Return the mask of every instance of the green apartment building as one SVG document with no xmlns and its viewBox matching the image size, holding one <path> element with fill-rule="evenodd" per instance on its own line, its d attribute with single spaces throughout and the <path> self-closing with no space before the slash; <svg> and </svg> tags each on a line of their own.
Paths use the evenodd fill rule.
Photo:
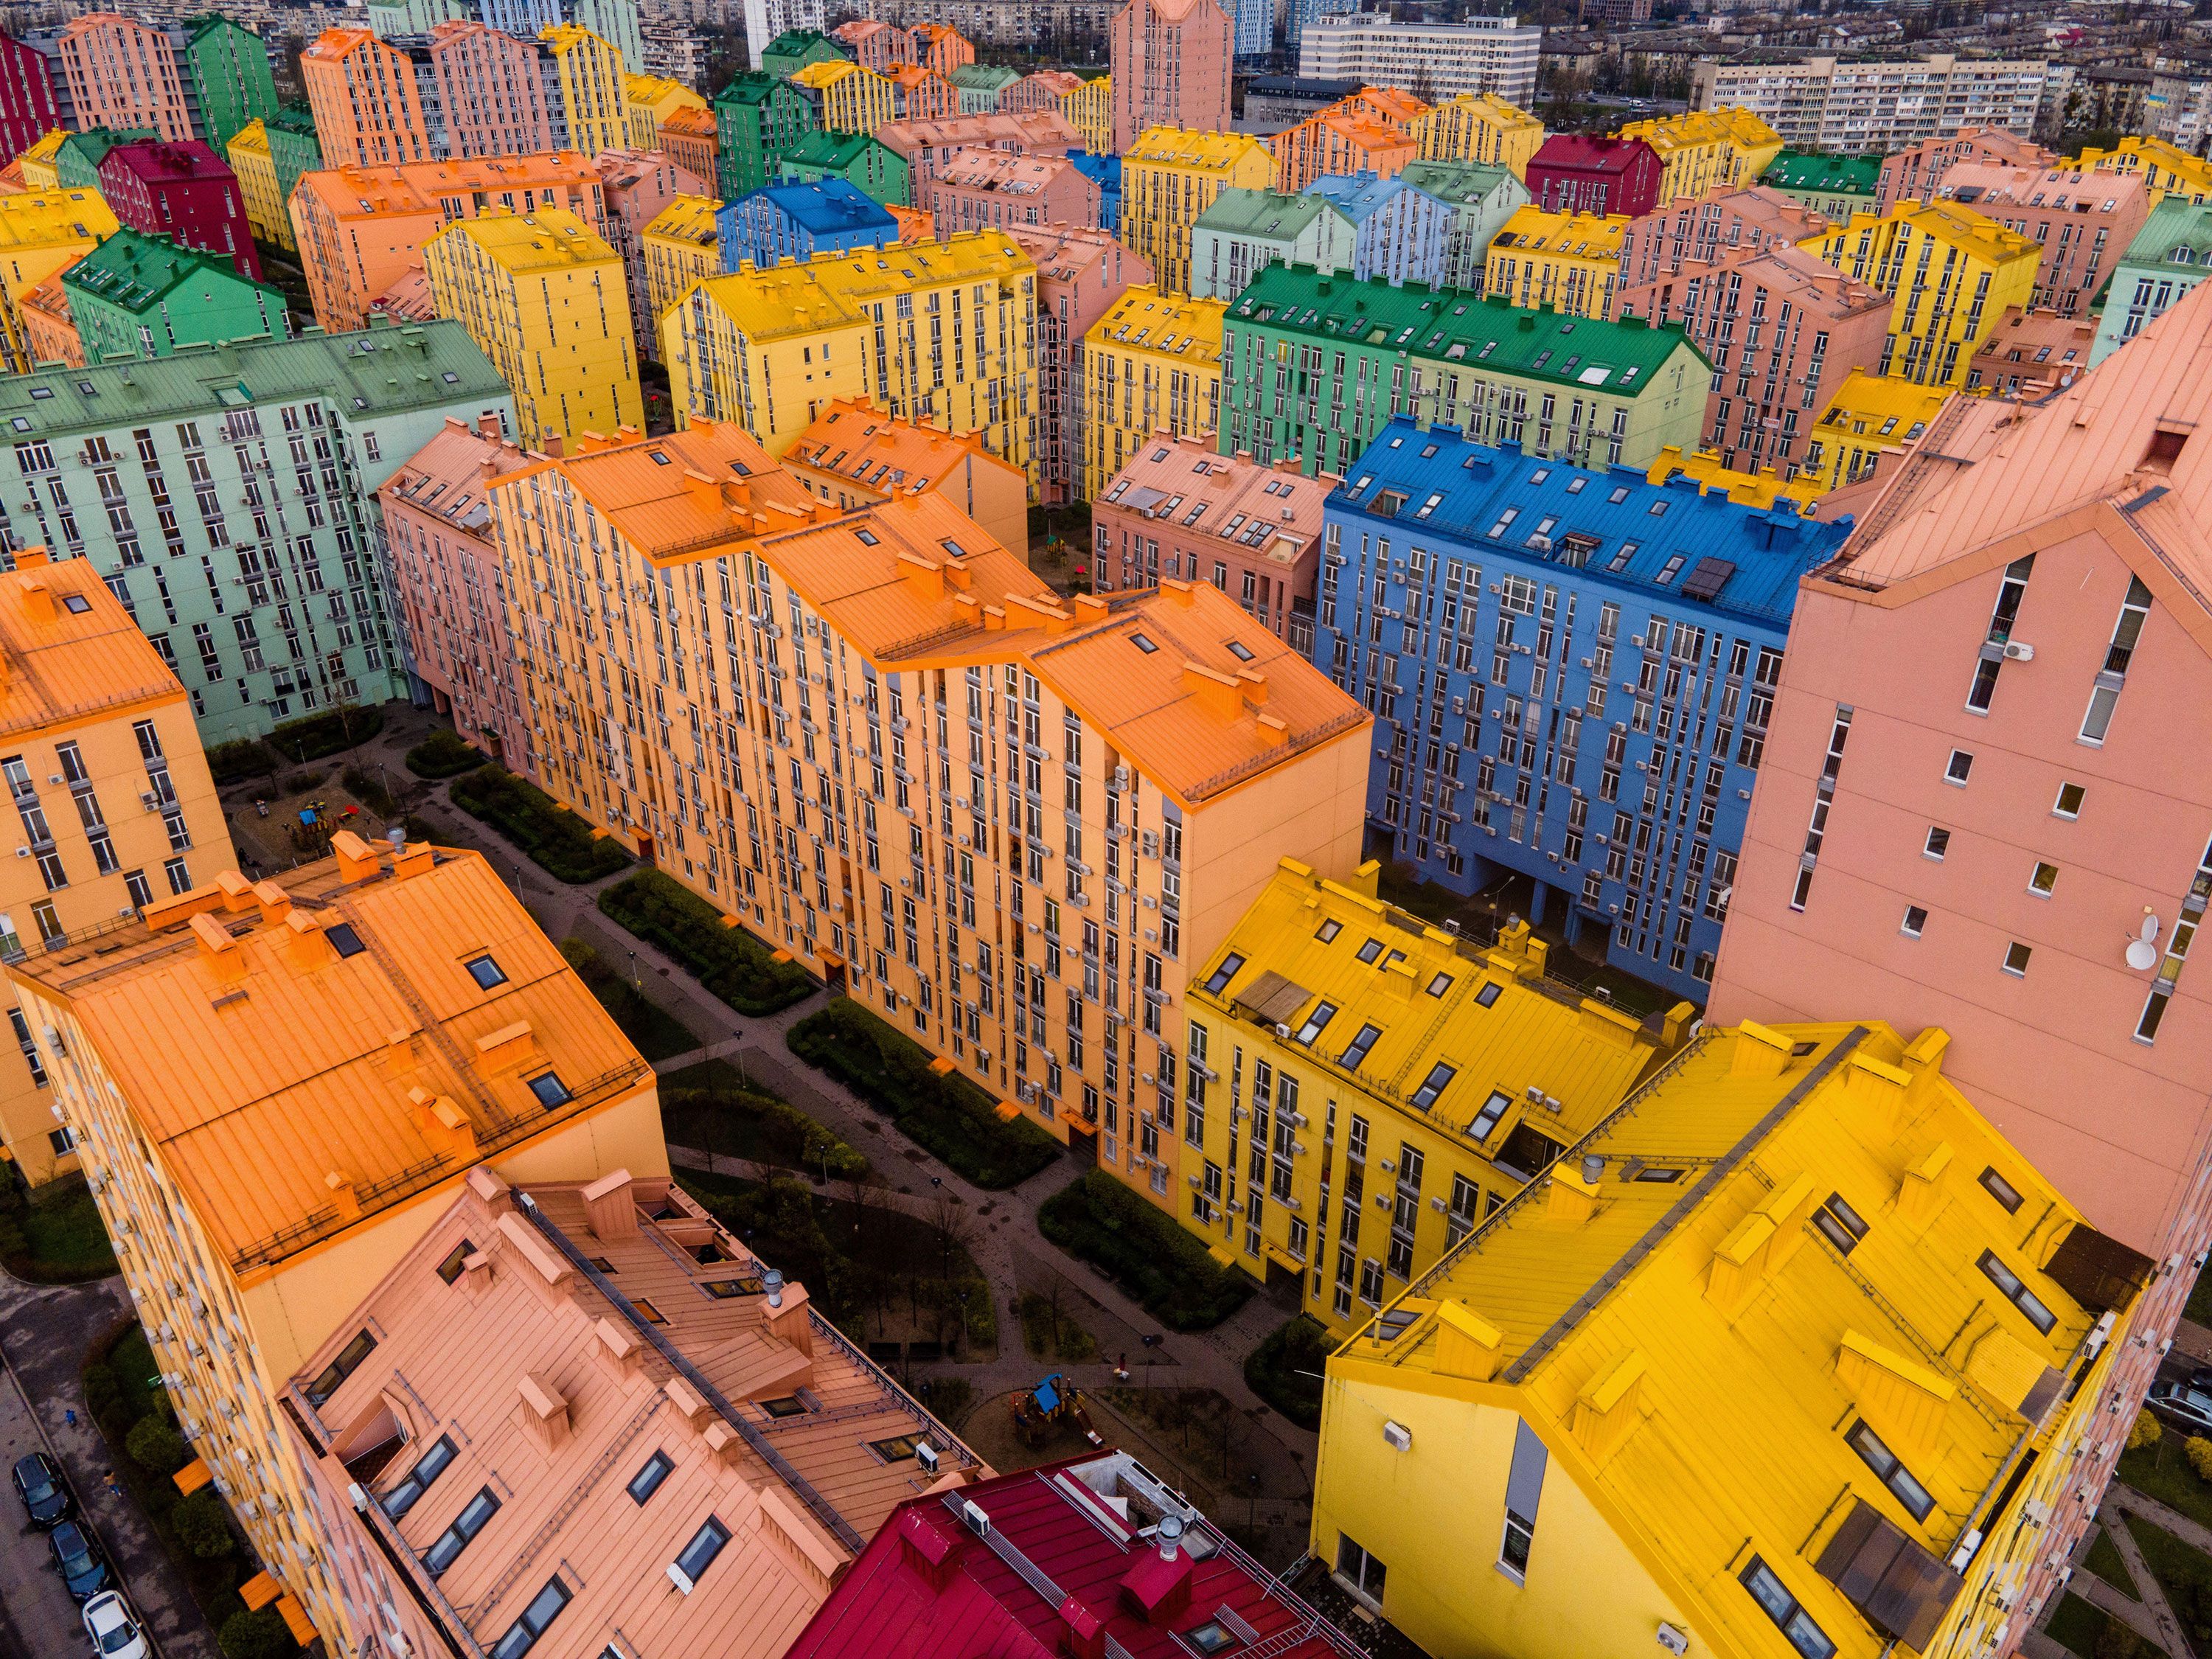
<svg viewBox="0 0 2212 1659">
<path fill-rule="evenodd" d="M 279 106 L 266 43 L 258 35 L 223 15 L 211 14 L 188 19 L 181 25 L 185 40 L 176 54 L 198 133 L 220 158 L 237 133 L 256 118 L 266 120 Z"/>
<path fill-rule="evenodd" d="M 65 272 L 60 278 L 88 364 L 114 358 L 170 356 L 183 347 L 230 341 L 284 337 L 289 331 L 285 302 L 279 290 L 240 276 L 231 260 L 125 227 Z"/>
<path fill-rule="evenodd" d="M 2191 203 L 2177 193 L 2166 198 L 2153 210 L 2114 268 L 2101 295 L 2089 362 L 2093 368 L 2130 340 L 2212 273 L 2212 204 Z"/>
<path fill-rule="evenodd" d="M 340 702 L 375 703 L 406 694 L 409 679 L 373 493 L 451 416 L 472 423 L 489 414 L 513 428 L 513 396 L 458 320 L 184 350 L 160 360 L 47 370 L 0 379 L 0 432 L 13 447 L 15 487 L 0 497 L 0 535 L 9 546 L 47 544 L 57 557 L 89 557 L 187 690 L 205 744 L 265 733 L 276 723 Z"/>
<path fill-rule="evenodd" d="M 880 204 L 909 206 L 911 167 L 906 159 L 872 137 L 862 134 L 842 134 L 817 131 L 806 133 L 780 160 L 778 172 L 781 181 L 815 183 L 830 177 L 841 178 Z"/>
<path fill-rule="evenodd" d="M 268 138 L 281 201 L 287 205 L 300 177 L 307 172 L 320 170 L 323 165 L 319 143 L 310 106 L 302 100 L 283 104 L 273 115 L 264 118 L 264 131 Z"/>
<path fill-rule="evenodd" d="M 1234 300 L 1259 270 L 1272 264 L 1310 265 L 1323 276 L 1353 268 L 1357 227 L 1334 204 L 1318 195 L 1234 186 L 1222 189 L 1192 226 L 1190 291 L 1195 298 Z"/>
<path fill-rule="evenodd" d="M 1003 65 L 971 64 L 957 66 L 949 77 L 959 97 L 958 112 L 963 115 L 997 112 L 1001 93 L 1024 78 L 1022 72 Z"/>
<path fill-rule="evenodd" d="M 116 130 L 96 126 L 66 137 L 54 155 L 58 187 L 63 189 L 100 189 L 99 167 L 111 150 L 122 144 L 160 137 L 154 129 Z"/>
<path fill-rule="evenodd" d="M 1439 281 L 1444 286 L 1482 292 L 1489 247 L 1508 218 L 1531 199 L 1526 186 L 1505 167 L 1458 161 L 1421 161 L 1408 164 L 1399 175 L 1406 183 L 1444 203 L 1452 214 L 1447 225 L 1445 263 Z"/>
<path fill-rule="evenodd" d="M 1587 465 L 1648 465 L 1669 444 L 1695 453 L 1711 377 L 1711 365 L 1677 325 L 1652 325 L 1638 318 L 1609 322 L 1519 308 L 1463 290 L 1324 275 L 1305 265 L 1262 269 L 1223 316 L 1219 449 L 1224 455 L 1249 450 L 1263 464 L 1295 454 L 1304 471 L 1344 473 L 1393 415 L 1460 428 L 1472 439 Z"/>
<path fill-rule="evenodd" d="M 850 61 L 850 53 L 824 33 L 811 29 L 789 29 L 775 37 L 762 52 L 761 71 L 785 80 L 808 64 L 823 62 Z"/>
<path fill-rule="evenodd" d="M 817 126 L 810 104 L 787 80 L 763 70 L 739 74 L 714 98 L 712 106 L 717 127 L 719 192 L 725 203 L 737 201 L 776 180 L 780 160 Z"/>
<path fill-rule="evenodd" d="M 1758 181 L 1759 185 L 1825 216 L 1836 223 L 1847 224 L 1855 213 L 1875 214 L 1881 155 L 1848 156 L 1784 150 L 1778 155 Z"/>
</svg>

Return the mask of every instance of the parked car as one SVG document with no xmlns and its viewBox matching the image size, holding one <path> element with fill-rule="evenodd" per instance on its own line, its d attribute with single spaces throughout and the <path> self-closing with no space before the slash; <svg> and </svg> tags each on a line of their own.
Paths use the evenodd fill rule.
<svg viewBox="0 0 2212 1659">
<path fill-rule="evenodd" d="M 32 1526 L 42 1530 L 52 1528 L 76 1512 L 76 1499 L 59 1468 L 46 1455 L 33 1452 L 18 1460 L 11 1469 L 11 1480 Z"/>
<path fill-rule="evenodd" d="M 80 1522 L 70 1520 L 54 1528 L 48 1534 L 49 1547 L 70 1595 L 80 1603 L 110 1586 L 112 1577 L 99 1543 Z"/>
<path fill-rule="evenodd" d="M 2151 1385 L 2146 1404 L 2154 1413 L 2197 1434 L 2212 1435 L 2212 1393 L 2176 1381 L 2162 1381 Z"/>
<path fill-rule="evenodd" d="M 147 1659 L 150 1650 L 145 1635 L 120 1594 L 112 1590 L 95 1595 L 82 1607 L 83 1621 L 95 1653 L 104 1659 Z"/>
</svg>

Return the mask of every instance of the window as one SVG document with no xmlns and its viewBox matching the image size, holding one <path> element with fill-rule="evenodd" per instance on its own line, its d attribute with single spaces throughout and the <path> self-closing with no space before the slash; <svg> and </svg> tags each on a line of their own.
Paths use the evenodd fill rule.
<svg viewBox="0 0 2212 1659">
<path fill-rule="evenodd" d="M 363 1329 L 344 1346 L 330 1364 L 308 1386 L 306 1392 L 311 1404 L 319 1407 L 330 1398 L 376 1346 L 377 1340 L 372 1333 Z"/>
<path fill-rule="evenodd" d="M 1868 1231 L 1868 1224 L 1838 1194 L 1832 1193 L 1825 1203 L 1813 1216 L 1814 1224 L 1842 1255 L 1848 1256 Z"/>
<path fill-rule="evenodd" d="M 2080 742 L 2100 745 L 2104 740 L 2151 603 L 2151 594 L 2139 578 L 2131 578 L 2105 662 L 2099 672 L 2080 733 Z"/>
<path fill-rule="evenodd" d="M 1181 1641 L 1201 1656 L 1212 1656 L 1224 1651 L 1235 1644 L 1237 1639 L 1227 1630 L 1218 1618 L 1181 1634 Z"/>
<path fill-rule="evenodd" d="M 486 953 L 470 960 L 464 965 L 480 988 L 488 991 L 507 981 L 507 977 L 491 956 Z"/>
<path fill-rule="evenodd" d="M 1803 1659 L 1832 1659 L 1836 1648 L 1763 1559 L 1754 1555 L 1740 1576 L 1740 1581 Z"/>
<path fill-rule="evenodd" d="M 405 1476 L 380 1500 L 386 1515 L 395 1520 L 404 1516 L 455 1458 L 456 1449 L 450 1437 L 441 1437 L 415 1463 Z"/>
<path fill-rule="evenodd" d="M 529 1080 L 528 1086 L 540 1104 L 549 1110 L 572 1099 L 570 1092 L 556 1073 L 548 1072 Z"/>
<path fill-rule="evenodd" d="M 1951 831 L 1947 829 L 1932 826 L 1928 831 L 1923 847 L 1923 855 L 1929 859 L 1940 861 L 1947 856 Z"/>
<path fill-rule="evenodd" d="M 1379 958 L 1383 947 L 1380 938 L 1370 937 L 1360 948 L 1358 953 L 1358 958 L 1362 963 L 1372 964 Z"/>
<path fill-rule="evenodd" d="M 2035 896 L 2046 897 L 2051 896 L 2059 872 L 2056 866 L 2046 861 L 2037 861 L 2032 872 L 2028 890 Z"/>
<path fill-rule="evenodd" d="M 1425 1110 L 1431 1106 L 1455 1074 L 1455 1068 L 1440 1060 L 1432 1066 L 1412 1100 L 1413 1106 Z"/>
<path fill-rule="evenodd" d="M 1244 964 L 1246 959 L 1243 956 L 1232 952 L 1225 958 L 1204 983 L 1204 990 L 1209 994 L 1218 995 Z"/>
<path fill-rule="evenodd" d="M 2055 1323 L 2055 1315 L 2027 1288 L 2023 1281 L 1992 1252 L 1985 1249 L 1977 1263 L 1982 1272 L 2033 1325 L 2039 1334 L 2048 1334 Z"/>
<path fill-rule="evenodd" d="M 2069 819 L 2078 817 L 2086 793 L 2084 786 L 2069 781 L 2062 783 L 2051 810 L 2052 815 Z"/>
<path fill-rule="evenodd" d="M 699 1287 L 715 1299 L 732 1299 L 739 1297 L 763 1293 L 763 1283 L 758 1278 L 748 1276 L 741 1278 L 702 1281 Z"/>
<path fill-rule="evenodd" d="M 1540 1495 L 1547 1465 L 1547 1448 L 1525 1421 L 1518 1422 L 1506 1493 L 1504 1521 L 1498 1565 L 1517 1583 L 1522 1582 L 1528 1567 Z"/>
<path fill-rule="evenodd" d="M 1921 937 L 1927 920 L 1928 913 L 1924 907 L 1911 904 L 1906 908 L 1899 931 L 1909 937 L 1916 939 Z"/>
<path fill-rule="evenodd" d="M 917 1449 L 921 1443 L 921 1437 L 917 1434 L 907 1434 L 868 1443 L 868 1449 L 878 1457 L 886 1463 L 900 1461 L 915 1456 Z"/>
<path fill-rule="evenodd" d="M 1379 1607 L 1382 1598 L 1387 1571 L 1385 1565 L 1346 1534 L 1340 1534 L 1335 1572 L 1337 1577 L 1358 1597 Z"/>
<path fill-rule="evenodd" d="M 1435 975 L 1426 988 L 1426 994 L 1433 998 L 1441 999 L 1455 981 L 1451 975 L 1440 972 Z"/>
<path fill-rule="evenodd" d="M 1490 981 L 1485 983 L 1477 994 L 1475 1000 L 1480 1007 L 1487 1009 L 1493 1006 L 1498 999 L 1502 988 L 1502 981 Z"/>
<path fill-rule="evenodd" d="M 571 1599 L 572 1593 L 557 1575 L 541 1589 L 491 1650 L 489 1659 L 518 1659 L 528 1652 Z"/>
<path fill-rule="evenodd" d="M 449 1528 L 434 1542 L 422 1559 L 424 1567 L 433 1578 L 442 1574 L 501 1506 L 499 1498 L 488 1486 L 471 1498 Z"/>
<path fill-rule="evenodd" d="M 1364 1061 L 1369 1051 L 1381 1035 L 1381 1029 L 1370 1024 L 1363 1024 L 1352 1042 L 1341 1054 L 1340 1061 L 1346 1070 L 1357 1071 Z"/>
<path fill-rule="evenodd" d="M 1503 1091 L 1492 1091 L 1480 1110 L 1467 1128 L 1467 1135 L 1479 1142 L 1487 1139 L 1512 1103 L 1512 1097 Z"/>
<path fill-rule="evenodd" d="M 1854 1424 L 1844 1437 L 1917 1522 L 1924 1521 L 1934 1507 L 1933 1497 L 1905 1469 L 1901 1462 L 1863 1420 Z"/>
<path fill-rule="evenodd" d="M 362 953 L 366 947 L 354 927 L 349 923 L 339 922 L 325 927 L 325 936 L 341 959 Z"/>
<path fill-rule="evenodd" d="M 1326 1000 L 1318 1001 L 1297 1030 L 1295 1039 L 1298 1042 L 1310 1045 L 1327 1025 L 1338 1010 L 1337 1005 Z"/>
<path fill-rule="evenodd" d="M 643 1297 L 633 1297 L 631 1304 L 644 1322 L 650 1324 L 659 1325 L 666 1323 L 665 1316 L 652 1301 Z"/>
<path fill-rule="evenodd" d="M 806 1409 L 803 1401 L 795 1395 L 777 1397 L 761 1401 L 756 1403 L 772 1419 L 782 1419 L 804 1414 Z"/>
<path fill-rule="evenodd" d="M 91 606 L 89 600 L 82 594 L 73 593 L 64 596 L 64 609 L 71 614 L 84 614 L 89 612 Z"/>
<path fill-rule="evenodd" d="M 1324 921 L 1321 927 L 1317 930 L 1315 938 L 1320 942 L 1326 944 L 1333 941 L 1341 931 L 1340 922 L 1333 918 Z"/>
<path fill-rule="evenodd" d="M 450 1285 L 457 1280 L 464 1268 L 467 1257 L 475 1252 L 475 1246 L 465 1237 L 441 1262 L 435 1271 L 442 1281 Z"/>
<path fill-rule="evenodd" d="M 628 1484 L 626 1490 L 635 1503 L 641 1506 L 653 1496 L 673 1468 L 672 1460 L 663 1451 L 657 1449 Z"/>
<path fill-rule="evenodd" d="M 2017 1212 L 2023 1201 L 2022 1194 L 1991 1166 L 1985 1168 L 1978 1178 L 1978 1183 L 2009 1214 Z"/>
<path fill-rule="evenodd" d="M 678 1556 L 674 1565 L 694 1585 L 729 1540 L 732 1533 L 719 1519 L 710 1516 Z"/>
<path fill-rule="evenodd" d="M 2013 975 L 2024 977 L 2032 953 L 2031 946 L 2018 941 L 2012 941 L 2008 945 L 2003 964 L 2003 971 Z"/>
<path fill-rule="evenodd" d="M 1954 749 L 1950 753 L 1945 775 L 1947 781 L 1962 786 L 1967 782 L 1974 758 L 1973 755 L 1967 751 Z"/>
</svg>

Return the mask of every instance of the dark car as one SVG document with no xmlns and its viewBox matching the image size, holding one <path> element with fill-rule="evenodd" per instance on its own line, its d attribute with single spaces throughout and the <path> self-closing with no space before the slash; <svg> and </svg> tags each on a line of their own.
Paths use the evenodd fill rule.
<svg viewBox="0 0 2212 1659">
<path fill-rule="evenodd" d="M 2164 1381 L 2152 1384 L 2146 1403 L 2154 1413 L 2197 1434 L 2212 1434 L 2212 1395 L 2178 1382 Z"/>
<path fill-rule="evenodd" d="M 48 1535 L 50 1549 L 70 1595 L 81 1603 L 110 1585 L 112 1574 L 97 1542 L 83 1527 L 73 1520 L 55 1527 Z"/>
<path fill-rule="evenodd" d="M 11 1468 L 11 1480 L 33 1528 L 48 1530 L 74 1513 L 76 1500 L 59 1469 L 43 1454 L 33 1453 L 21 1458 Z"/>
</svg>

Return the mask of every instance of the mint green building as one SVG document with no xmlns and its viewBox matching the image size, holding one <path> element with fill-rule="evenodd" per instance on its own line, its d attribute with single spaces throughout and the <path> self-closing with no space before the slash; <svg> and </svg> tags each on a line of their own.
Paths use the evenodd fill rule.
<svg viewBox="0 0 2212 1659">
<path fill-rule="evenodd" d="M 842 178 L 881 205 L 909 205 L 911 167 L 906 159 L 869 135 L 833 133 L 817 130 L 805 134 L 777 163 L 780 182 L 818 182 L 826 178 Z"/>
<path fill-rule="evenodd" d="M 126 226 L 63 274 L 61 281 L 88 364 L 128 357 L 155 358 L 170 356 L 182 347 L 289 335 L 285 301 L 279 290 L 240 276 L 230 258 L 179 246 L 167 237 L 149 235 Z"/>
<path fill-rule="evenodd" d="M 68 135 L 58 149 L 54 157 L 58 189 L 100 188 L 98 167 L 109 152 L 120 144 L 159 137 L 155 129 L 114 130 L 97 126 Z"/>
<path fill-rule="evenodd" d="M 1258 271 L 1271 264 L 1310 265 L 1323 275 L 1352 269 L 1358 231 L 1352 220 L 1333 203 L 1320 196 L 1246 187 L 1223 188 L 1193 225 L 1190 286 L 1194 298 L 1235 300 Z"/>
<path fill-rule="evenodd" d="M 2153 210 L 2114 268 L 2103 293 L 2088 362 L 2093 368 L 2212 274 L 2212 204 L 2194 204 L 2171 194 Z"/>
<path fill-rule="evenodd" d="M 188 19 L 181 26 L 184 40 L 177 56 L 197 135 L 221 158 L 237 133 L 257 118 L 266 120 L 279 106 L 267 45 L 258 35 L 223 15 L 209 14 Z"/>
<path fill-rule="evenodd" d="M 1711 365 L 1677 324 L 1654 325 L 1637 318 L 1610 322 L 1510 307 L 1502 296 L 1486 300 L 1465 290 L 1325 275 L 1309 266 L 1270 265 L 1259 272 L 1223 315 L 1218 447 L 1224 455 L 1249 450 L 1263 464 L 1295 454 L 1304 471 L 1351 474 L 1352 464 L 1394 415 L 1461 428 L 1468 438 L 1588 466 L 1647 465 L 1669 444 L 1695 453 L 1711 379 Z"/>
<path fill-rule="evenodd" d="M 282 104 L 274 115 L 264 118 L 281 201 L 287 204 L 301 174 L 323 168 L 322 155 L 310 106 L 302 100 Z"/>
<path fill-rule="evenodd" d="M 1000 98 L 1004 90 L 1024 78 L 1021 72 L 1006 66 L 971 63 L 957 67 L 948 77 L 959 96 L 959 113 L 963 115 L 997 112 Z"/>
<path fill-rule="evenodd" d="M 1778 155 L 1757 183 L 1824 216 L 1837 224 L 1847 224 L 1855 213 L 1875 213 L 1881 155 L 1850 156 L 1785 150 Z"/>
</svg>

